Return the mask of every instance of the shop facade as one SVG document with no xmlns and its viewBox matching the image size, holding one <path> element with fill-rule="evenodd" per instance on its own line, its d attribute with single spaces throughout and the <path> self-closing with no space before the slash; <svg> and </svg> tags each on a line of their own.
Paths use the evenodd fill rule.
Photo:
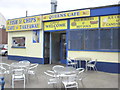
<svg viewBox="0 0 120 90">
<path fill-rule="evenodd" d="M 9 37 L 8 42 L 8 59 L 13 60 L 29 60 L 30 62 L 43 64 L 43 53 L 42 55 L 43 47 L 43 31 L 41 26 L 42 22 L 42 17 L 40 16 L 32 16 L 30 17 L 19 18 L 15 19 L 7 20 L 7 26 L 6 28 L 8 32 L 8 39 Z"/>
<path fill-rule="evenodd" d="M 32 62 L 36 62 L 42 64 L 58 64 L 62 63 L 63 64 L 67 64 L 67 62 L 66 58 L 69 57 L 73 58 L 80 57 L 89 57 L 93 59 L 97 59 L 97 69 L 100 71 L 108 72 L 113 73 L 119 73 L 118 69 L 120 64 L 118 57 L 120 51 L 119 50 L 119 41 L 120 35 L 119 37 L 120 17 L 120 13 L 118 12 L 120 7 L 119 5 L 110 5 L 112 6 L 99 7 L 95 8 L 91 8 L 75 10 L 60 12 L 47 14 L 43 14 L 41 17 L 41 22 L 39 23 L 41 27 L 37 28 L 30 28 L 30 31 L 28 28 L 24 29 L 24 27 L 22 30 L 22 26 L 18 27 L 16 31 L 14 27 L 11 31 L 10 25 L 7 26 L 9 27 L 7 30 L 9 34 L 9 42 L 8 40 L 9 46 L 9 53 L 8 58 L 12 60 L 21 60 L 26 59 Z M 24 40 L 20 42 L 26 41 L 23 47 L 17 47 L 13 45 L 13 48 L 12 46 L 15 42 L 13 41 L 20 37 L 21 39 L 21 36 Z M 33 34 L 36 32 L 40 39 L 36 43 L 33 38 L 37 34 Z M 28 17 L 24 18 L 22 18 L 23 22 Z M 11 19 L 6 22 L 11 22 Z M 20 26 L 20 23 L 16 23 L 19 24 Z M 20 21 L 19 18 L 18 21 Z"/>
</svg>

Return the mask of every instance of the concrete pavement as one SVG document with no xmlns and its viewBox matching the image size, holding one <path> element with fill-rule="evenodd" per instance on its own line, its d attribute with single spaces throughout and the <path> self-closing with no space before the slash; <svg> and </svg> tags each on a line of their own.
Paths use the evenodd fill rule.
<svg viewBox="0 0 120 90">
<path fill-rule="evenodd" d="M 84 87 L 80 84 L 80 86 L 78 87 L 82 88 L 118 88 L 118 74 L 114 74 L 110 73 L 101 72 L 87 71 L 85 74 L 87 75 L 85 79 L 83 80 L 84 86 Z M 35 76 L 30 76 L 30 77 L 26 85 L 26 88 L 50 88 L 54 87 L 52 85 L 48 85 L 47 82 L 47 81 L 49 77 L 47 77 L 44 73 L 44 71 L 49 70 L 51 70 L 54 65 L 50 65 L 48 64 L 42 65 L 40 63 L 37 69 L 37 77 L 39 78 L 33 77 Z M 5 75 L 5 88 L 11 88 L 11 81 L 10 77 L 12 76 L 9 75 Z M 0 55 L 0 62 L 7 63 L 7 64 L 11 64 L 12 62 L 16 62 L 18 61 L 12 60 L 8 60 L 7 57 L 1 57 Z M 16 88 L 21 88 L 23 87 L 23 83 L 22 81 L 18 82 L 16 80 L 15 85 Z"/>
</svg>

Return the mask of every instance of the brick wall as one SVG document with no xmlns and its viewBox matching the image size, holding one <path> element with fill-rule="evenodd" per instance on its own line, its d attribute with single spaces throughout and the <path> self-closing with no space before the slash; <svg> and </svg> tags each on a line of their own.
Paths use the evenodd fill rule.
<svg viewBox="0 0 120 90">
<path fill-rule="evenodd" d="M 0 44 L 7 44 L 8 36 L 8 35 L 5 29 L 0 29 Z"/>
</svg>

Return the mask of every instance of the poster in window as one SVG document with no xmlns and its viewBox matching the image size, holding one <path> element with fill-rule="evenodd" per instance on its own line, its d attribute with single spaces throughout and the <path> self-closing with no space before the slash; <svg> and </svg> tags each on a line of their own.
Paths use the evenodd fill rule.
<svg viewBox="0 0 120 90">
<path fill-rule="evenodd" d="M 40 40 L 40 31 L 38 30 L 34 30 L 33 33 L 33 43 L 39 43 L 40 42 L 39 38 Z"/>
<path fill-rule="evenodd" d="M 12 37 L 12 46 L 14 47 L 18 46 L 16 47 L 25 47 L 25 37 Z"/>
</svg>

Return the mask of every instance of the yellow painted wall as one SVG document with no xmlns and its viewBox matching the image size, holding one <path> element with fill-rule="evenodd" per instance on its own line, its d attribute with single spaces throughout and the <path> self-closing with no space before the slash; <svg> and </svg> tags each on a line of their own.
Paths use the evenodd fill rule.
<svg viewBox="0 0 120 90">
<path fill-rule="evenodd" d="M 8 48 L 9 50 L 8 55 L 23 56 L 30 57 L 43 58 L 43 32 L 44 31 L 40 30 L 40 42 L 38 43 L 33 43 L 32 39 L 33 37 L 33 31 L 21 31 L 17 32 L 19 31 L 13 32 L 9 32 L 8 35 Z M 12 46 L 12 37 L 25 37 L 25 47 L 27 48 L 11 48 Z"/>
<path fill-rule="evenodd" d="M 97 61 L 104 62 L 111 62 L 118 63 L 119 62 L 120 64 L 120 61 L 118 59 L 118 54 L 120 54 L 120 53 L 116 52 L 97 52 L 93 51 L 95 52 L 89 51 L 68 51 L 68 57 L 73 58 L 84 57 L 88 57 L 92 59 L 97 59 Z"/>
</svg>

